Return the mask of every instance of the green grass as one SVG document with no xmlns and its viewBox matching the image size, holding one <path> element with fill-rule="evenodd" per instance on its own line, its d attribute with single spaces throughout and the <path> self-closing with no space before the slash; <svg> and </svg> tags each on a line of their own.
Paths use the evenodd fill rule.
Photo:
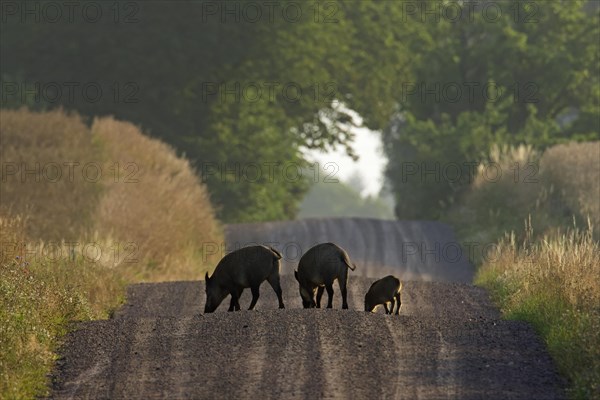
<svg viewBox="0 0 600 400">
<path fill-rule="evenodd" d="M 505 318 L 529 322 L 544 341 L 559 370 L 570 382 L 568 393 L 572 399 L 600 399 L 600 261 L 600 247 L 590 231 L 584 232 L 573 230 L 563 235 L 545 238 L 528 246 L 520 247 L 506 238 L 500 242 L 502 251 L 498 262 L 483 264 L 478 272 L 475 283 L 488 289 L 493 299 L 500 306 Z"/>
<path fill-rule="evenodd" d="M 35 261 L 29 264 L 21 259 L 13 259 L 0 266 L 0 353 L 0 398 L 9 399 L 28 399 L 47 394 L 49 373 L 56 358 L 55 352 L 62 337 L 66 334 L 71 322 L 107 318 L 110 312 L 123 301 L 124 286 L 114 272 L 84 260 L 49 262 Z"/>
</svg>

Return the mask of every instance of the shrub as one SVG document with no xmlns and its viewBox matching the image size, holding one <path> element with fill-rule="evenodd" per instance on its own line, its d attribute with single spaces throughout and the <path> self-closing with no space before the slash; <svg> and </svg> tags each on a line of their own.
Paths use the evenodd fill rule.
<svg viewBox="0 0 600 400">
<path fill-rule="evenodd" d="M 95 227 L 100 236 L 114 237 L 119 243 L 133 243 L 137 252 L 138 263 L 125 273 L 136 275 L 136 279 L 151 280 L 199 279 L 206 264 L 215 260 L 202 253 L 203 244 L 221 242 L 221 233 L 205 188 L 199 181 L 187 160 L 177 157 L 173 149 L 160 141 L 146 137 L 134 125 L 109 118 L 95 120 L 91 129 L 92 135 L 100 140 L 110 158 L 106 168 L 114 170 L 118 166 L 120 172 L 117 180 L 114 175 L 107 180 L 105 193 L 100 199 L 95 218 Z"/>
<path fill-rule="evenodd" d="M 19 110 L 0 110 L 2 145 L 0 149 L 0 158 L 2 162 L 2 178 L 0 211 L 7 215 L 26 215 L 31 223 L 27 224 L 27 235 L 32 239 L 55 240 L 69 240 L 78 238 L 89 229 L 101 190 L 100 183 L 85 178 L 83 170 L 85 164 L 98 165 L 103 161 L 104 156 L 90 134 L 88 129 L 79 116 L 58 110 L 41 113 L 34 113 L 23 108 Z M 74 174 L 68 175 L 71 167 Z"/>
<path fill-rule="evenodd" d="M 222 234 L 204 187 L 198 180 L 188 162 L 158 140 L 147 138 L 133 125 L 108 118 L 95 120 L 90 130 L 78 116 L 58 110 L 39 114 L 21 109 L 16 111 L 0 110 L 2 145 L 0 153 L 3 167 L 0 197 L 0 398 L 31 398 L 47 394 L 47 375 L 52 367 L 56 349 L 72 321 L 106 318 L 123 300 L 125 284 L 138 281 L 198 279 L 214 260 L 201 252 L 205 243 L 222 243 Z M 63 175 L 52 175 L 59 167 Z M 32 172 L 21 175 L 25 168 Z M 84 165 L 93 166 L 86 172 Z"/>
<path fill-rule="evenodd" d="M 542 154 L 529 146 L 505 147 L 494 146 L 487 157 L 489 161 L 480 165 L 472 185 L 458 203 L 446 214 L 445 219 L 456 227 L 459 234 L 463 240 L 489 243 L 498 240 L 505 232 L 518 231 L 529 215 L 540 236 L 553 230 L 557 227 L 569 225 L 574 217 L 578 224 L 584 224 L 589 216 L 593 224 L 600 222 L 600 205 L 598 201 L 600 194 L 600 183 L 597 175 L 600 170 L 600 142 L 552 146 Z M 502 174 L 498 179 L 490 179 L 483 171 L 491 162 Z"/>
<path fill-rule="evenodd" d="M 202 275 L 206 267 L 216 261 L 209 255 L 201 254 L 205 243 L 222 243 L 222 234 L 204 185 L 200 183 L 188 161 L 177 156 L 170 147 L 157 140 L 146 137 L 134 125 L 109 118 L 96 119 L 89 129 L 78 116 L 60 110 L 40 113 L 21 110 L 1 110 L 2 159 L 3 163 L 0 212 L 6 215 L 25 215 L 27 219 L 27 235 L 31 240 L 110 243 L 112 248 L 101 249 L 105 252 L 117 248 L 129 262 L 120 264 L 128 281 L 196 279 Z M 14 166 L 15 173 L 7 169 L 7 165 Z M 58 168 L 61 175 L 52 174 Z M 24 174 L 25 168 L 33 172 Z"/>
<path fill-rule="evenodd" d="M 577 214 L 590 218 L 594 226 L 600 226 L 600 181 L 599 177 L 600 169 L 600 141 L 595 142 L 562 144 L 550 148 L 544 153 L 541 162 L 547 181 L 555 187 L 570 214 Z"/>
</svg>

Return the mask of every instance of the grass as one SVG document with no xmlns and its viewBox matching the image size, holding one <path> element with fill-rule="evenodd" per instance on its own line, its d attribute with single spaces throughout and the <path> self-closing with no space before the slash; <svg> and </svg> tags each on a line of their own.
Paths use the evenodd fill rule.
<svg viewBox="0 0 600 400">
<path fill-rule="evenodd" d="M 600 220 L 600 142 L 560 144 L 548 149 L 542 154 L 528 147 L 493 149 L 489 159 L 499 164 L 503 171 L 510 171 L 516 162 L 521 166 L 531 165 L 538 171 L 533 181 L 515 181 L 513 174 L 505 174 L 499 182 L 489 182 L 478 177 L 461 203 L 455 207 L 451 220 L 463 240 L 484 243 L 496 242 L 495 254 L 473 260 L 479 265 L 475 283 L 488 289 L 506 318 L 528 321 L 541 336 L 560 371 L 570 382 L 568 393 L 572 399 L 600 399 L 600 246 L 597 233 L 593 228 Z M 525 230 L 517 228 L 523 220 L 527 221 Z M 584 220 L 588 228 L 582 230 L 577 228 Z"/>
<path fill-rule="evenodd" d="M 45 394 L 47 390 L 47 376 L 56 358 L 55 352 L 60 338 L 67 332 L 70 322 L 107 318 L 110 312 L 122 302 L 124 281 L 118 277 L 116 271 L 108 269 L 81 256 L 74 259 L 43 256 L 41 251 L 34 255 L 31 249 L 25 249 L 24 224 L 20 218 L 0 218 L 3 248 L 0 263 L 0 362 L 0 397 L 8 399 L 26 399 Z"/>
<path fill-rule="evenodd" d="M 486 287 L 507 318 L 529 321 L 542 337 L 562 374 L 570 379 L 571 385 L 569 393 L 572 398 L 579 399 L 600 398 L 600 246 L 593 236 L 592 226 L 583 231 L 573 228 L 564 233 L 557 233 L 530 244 L 518 245 L 513 234 L 499 241 L 498 253 L 491 257 L 494 261 L 485 264 L 479 269 L 476 279 L 476 284 Z"/>
<path fill-rule="evenodd" d="M 2 145 L 0 155 L 3 166 L 12 165 L 18 171 L 11 175 L 4 167 L 0 192 L 0 398 L 31 398 L 47 395 L 49 373 L 56 358 L 56 350 L 72 322 L 106 318 L 124 300 L 124 288 L 129 282 L 198 279 L 215 263 L 214 255 L 202 254 L 205 243 L 222 244 L 223 236 L 205 187 L 200 183 L 188 161 L 176 155 L 173 149 L 157 140 L 146 137 L 135 125 L 108 118 L 95 119 L 89 127 L 76 115 L 59 110 L 41 113 L 23 110 L 0 110 Z M 82 171 L 86 163 L 95 166 L 102 172 L 99 179 Z M 62 165 L 62 176 L 58 179 L 44 166 Z M 72 176 L 65 162 L 74 165 Z M 23 165 L 31 172 L 22 175 Z"/>
</svg>

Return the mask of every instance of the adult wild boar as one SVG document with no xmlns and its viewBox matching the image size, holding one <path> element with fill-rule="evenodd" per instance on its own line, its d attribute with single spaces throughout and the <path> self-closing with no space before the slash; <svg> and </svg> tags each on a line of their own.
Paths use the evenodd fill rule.
<svg viewBox="0 0 600 400">
<path fill-rule="evenodd" d="M 294 273 L 299 285 L 300 294 L 304 308 L 320 308 L 321 297 L 326 288 L 328 295 L 328 303 L 327 308 L 332 308 L 333 296 L 333 281 L 337 278 L 340 288 L 343 302 L 342 309 L 348 309 L 347 298 L 347 290 L 348 268 L 353 270 L 357 267 L 350 262 L 348 254 L 340 247 L 332 243 L 323 243 L 315 246 L 308 250 L 301 258 L 298 266 L 298 270 Z M 316 304 L 314 299 L 316 290 Z"/>
<path fill-rule="evenodd" d="M 271 247 L 261 245 L 245 247 L 223 256 L 210 279 L 207 272 L 205 277 L 206 287 L 206 302 L 204 312 L 209 313 L 214 312 L 227 295 L 231 295 L 229 311 L 240 310 L 239 299 L 244 289 L 250 287 L 252 294 L 252 299 L 249 310 L 254 308 L 259 297 L 259 288 L 263 281 L 267 280 L 277 295 L 279 303 L 279 308 L 284 308 L 279 273 L 281 254 Z"/>
<path fill-rule="evenodd" d="M 383 304 L 386 314 L 393 314 L 395 304 L 397 304 L 396 315 L 399 315 L 401 304 L 401 292 L 403 285 L 402 281 L 391 275 L 387 276 L 374 282 L 369 289 L 365 297 L 365 311 L 371 312 L 379 305 Z M 391 303 L 391 307 L 388 311 L 388 304 Z"/>
</svg>

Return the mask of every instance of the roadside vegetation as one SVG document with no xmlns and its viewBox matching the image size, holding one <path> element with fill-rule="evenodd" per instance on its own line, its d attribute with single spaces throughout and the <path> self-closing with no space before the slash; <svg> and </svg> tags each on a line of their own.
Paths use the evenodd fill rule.
<svg viewBox="0 0 600 400">
<path fill-rule="evenodd" d="M 494 21 L 480 8 L 474 13 L 459 2 L 433 1 L 432 10 L 442 10 L 447 2 L 462 10 L 455 18 L 443 13 L 434 16 L 408 12 L 404 1 L 375 2 L 359 0 L 299 2 L 287 0 L 278 3 L 279 10 L 300 7 L 301 17 L 291 23 L 285 17 L 219 20 L 219 13 L 205 15 L 205 2 L 137 2 L 132 23 L 80 25 L 61 20 L 51 24 L 38 24 L 36 29 L 24 29 L 15 12 L 0 28 L 4 55 L 0 61 L 3 80 L 25 90 L 6 90 L 5 106 L 51 108 L 61 104 L 86 116 L 109 115 L 138 124 L 184 153 L 202 171 L 220 220 L 227 222 L 256 222 L 296 218 L 303 197 L 310 188 L 306 179 L 289 179 L 285 176 L 308 164 L 304 149 L 345 149 L 352 154 L 353 129 L 359 126 L 384 132 L 384 151 L 390 161 L 386 172 L 399 219 L 438 219 L 468 185 L 421 181 L 417 173 L 405 179 L 407 162 L 433 169 L 436 163 L 455 163 L 461 166 L 474 160 L 493 143 L 527 143 L 543 148 L 569 140 L 580 141 L 598 140 L 598 62 L 599 8 L 597 1 L 583 0 L 526 2 L 515 0 L 494 2 Z M 92 103 L 83 96 L 58 96 L 57 101 L 30 95 L 35 81 L 44 87 L 51 83 L 72 82 L 97 82 L 106 94 Z M 414 2 L 417 9 L 429 2 Z M 197 15 L 207 16 L 199 25 Z M 361 116 L 355 119 L 350 110 Z"/>
<path fill-rule="evenodd" d="M 542 153 L 525 146 L 492 149 L 489 159 L 510 173 L 493 182 L 478 174 L 463 202 L 455 207 L 448 220 L 457 226 L 463 242 L 496 243 L 492 251 L 473 260 L 480 266 L 476 278 L 476 284 L 486 287 L 507 318 L 528 321 L 543 338 L 560 371 L 570 381 L 569 396 L 575 399 L 600 398 L 600 248 L 598 231 L 594 229 L 600 222 L 600 142 L 559 144 Z M 529 166 L 528 177 L 515 180 L 515 165 Z"/>
<path fill-rule="evenodd" d="M 27 243 L 23 218 L 0 217 L 1 238 L 3 246 L 0 263 L 0 399 L 30 399 L 46 393 L 48 384 L 47 375 L 50 371 L 56 358 L 55 351 L 61 337 L 66 334 L 71 322 L 106 318 L 123 300 L 124 281 L 115 271 L 79 255 L 74 258 L 62 257 L 56 252 L 50 256 L 57 261 L 49 262 L 50 253 L 41 251 L 45 244 L 37 242 L 40 251 L 36 254 L 29 253 L 23 244 Z"/>
<path fill-rule="evenodd" d="M 109 118 L 95 119 L 89 128 L 78 115 L 57 111 L 36 113 L 21 109 L 12 111 L 2 110 L 2 177 L 0 215 L 0 398 L 30 398 L 46 394 L 49 374 L 56 356 L 55 350 L 72 322 L 106 318 L 123 302 L 125 285 L 133 282 L 199 279 L 219 256 L 203 253 L 204 244 L 222 244 L 222 234 L 206 191 L 187 160 L 178 157 L 169 146 L 144 136 L 134 125 Z"/>
</svg>

